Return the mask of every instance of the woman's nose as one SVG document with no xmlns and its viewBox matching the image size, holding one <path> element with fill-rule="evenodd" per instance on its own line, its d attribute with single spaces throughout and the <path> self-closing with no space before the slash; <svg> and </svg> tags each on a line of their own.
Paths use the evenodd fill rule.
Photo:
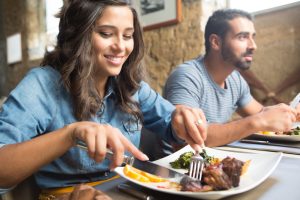
<svg viewBox="0 0 300 200">
<path fill-rule="evenodd" d="M 114 40 L 113 48 L 116 50 L 117 50 L 121 51 L 125 49 L 125 43 L 123 39 L 121 38 L 116 38 L 115 42 Z"/>
</svg>

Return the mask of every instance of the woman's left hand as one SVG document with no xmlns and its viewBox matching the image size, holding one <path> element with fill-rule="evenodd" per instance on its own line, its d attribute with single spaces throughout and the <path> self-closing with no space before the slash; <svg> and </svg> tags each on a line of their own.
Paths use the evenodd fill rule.
<svg viewBox="0 0 300 200">
<path fill-rule="evenodd" d="M 194 149 L 200 151 L 206 139 L 207 135 L 207 124 L 205 116 L 202 110 L 198 108 L 192 108 L 187 106 L 181 105 L 177 105 L 175 110 L 172 116 L 172 126 L 176 133 L 178 137 L 186 142 Z"/>
</svg>

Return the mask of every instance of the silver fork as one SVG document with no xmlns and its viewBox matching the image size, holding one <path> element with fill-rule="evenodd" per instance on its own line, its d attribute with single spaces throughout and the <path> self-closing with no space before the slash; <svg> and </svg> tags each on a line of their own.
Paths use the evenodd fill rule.
<svg viewBox="0 0 300 200">
<path fill-rule="evenodd" d="M 189 176 L 192 178 L 200 181 L 201 180 L 204 166 L 204 161 L 202 157 L 200 156 L 198 151 L 195 151 L 195 153 L 191 158 L 191 160 L 189 168 Z M 202 147 L 202 151 L 205 151 L 204 148 L 205 147 Z"/>
<path fill-rule="evenodd" d="M 132 166 L 134 161 L 134 157 L 132 156 L 130 156 L 124 155 L 123 162 L 125 164 L 131 165 Z M 114 154 L 110 149 L 106 149 L 106 155 L 105 157 L 111 160 L 112 160 Z M 85 144 L 81 143 L 83 142 L 79 142 L 75 145 L 78 147 L 86 151 L 88 151 L 88 149 Z"/>
</svg>

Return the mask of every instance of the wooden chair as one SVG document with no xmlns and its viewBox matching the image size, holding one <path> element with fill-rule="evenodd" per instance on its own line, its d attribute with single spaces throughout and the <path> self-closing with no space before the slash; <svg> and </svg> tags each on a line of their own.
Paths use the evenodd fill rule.
<svg viewBox="0 0 300 200">
<path fill-rule="evenodd" d="M 34 179 L 32 175 L 17 186 L 11 191 L 3 195 L 1 195 L 0 200 L 37 200 L 40 192 L 40 190 L 36 184 Z"/>
</svg>

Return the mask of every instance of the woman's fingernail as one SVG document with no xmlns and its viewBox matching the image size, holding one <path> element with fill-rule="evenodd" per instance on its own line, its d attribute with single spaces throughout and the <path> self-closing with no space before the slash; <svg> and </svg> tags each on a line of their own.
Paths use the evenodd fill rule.
<svg viewBox="0 0 300 200">
<path fill-rule="evenodd" d="M 194 150 L 198 152 L 201 152 L 201 147 L 198 145 L 194 145 L 195 150 L 194 148 Z"/>
<path fill-rule="evenodd" d="M 149 160 L 149 157 L 145 154 L 143 154 L 143 160 Z"/>
</svg>

